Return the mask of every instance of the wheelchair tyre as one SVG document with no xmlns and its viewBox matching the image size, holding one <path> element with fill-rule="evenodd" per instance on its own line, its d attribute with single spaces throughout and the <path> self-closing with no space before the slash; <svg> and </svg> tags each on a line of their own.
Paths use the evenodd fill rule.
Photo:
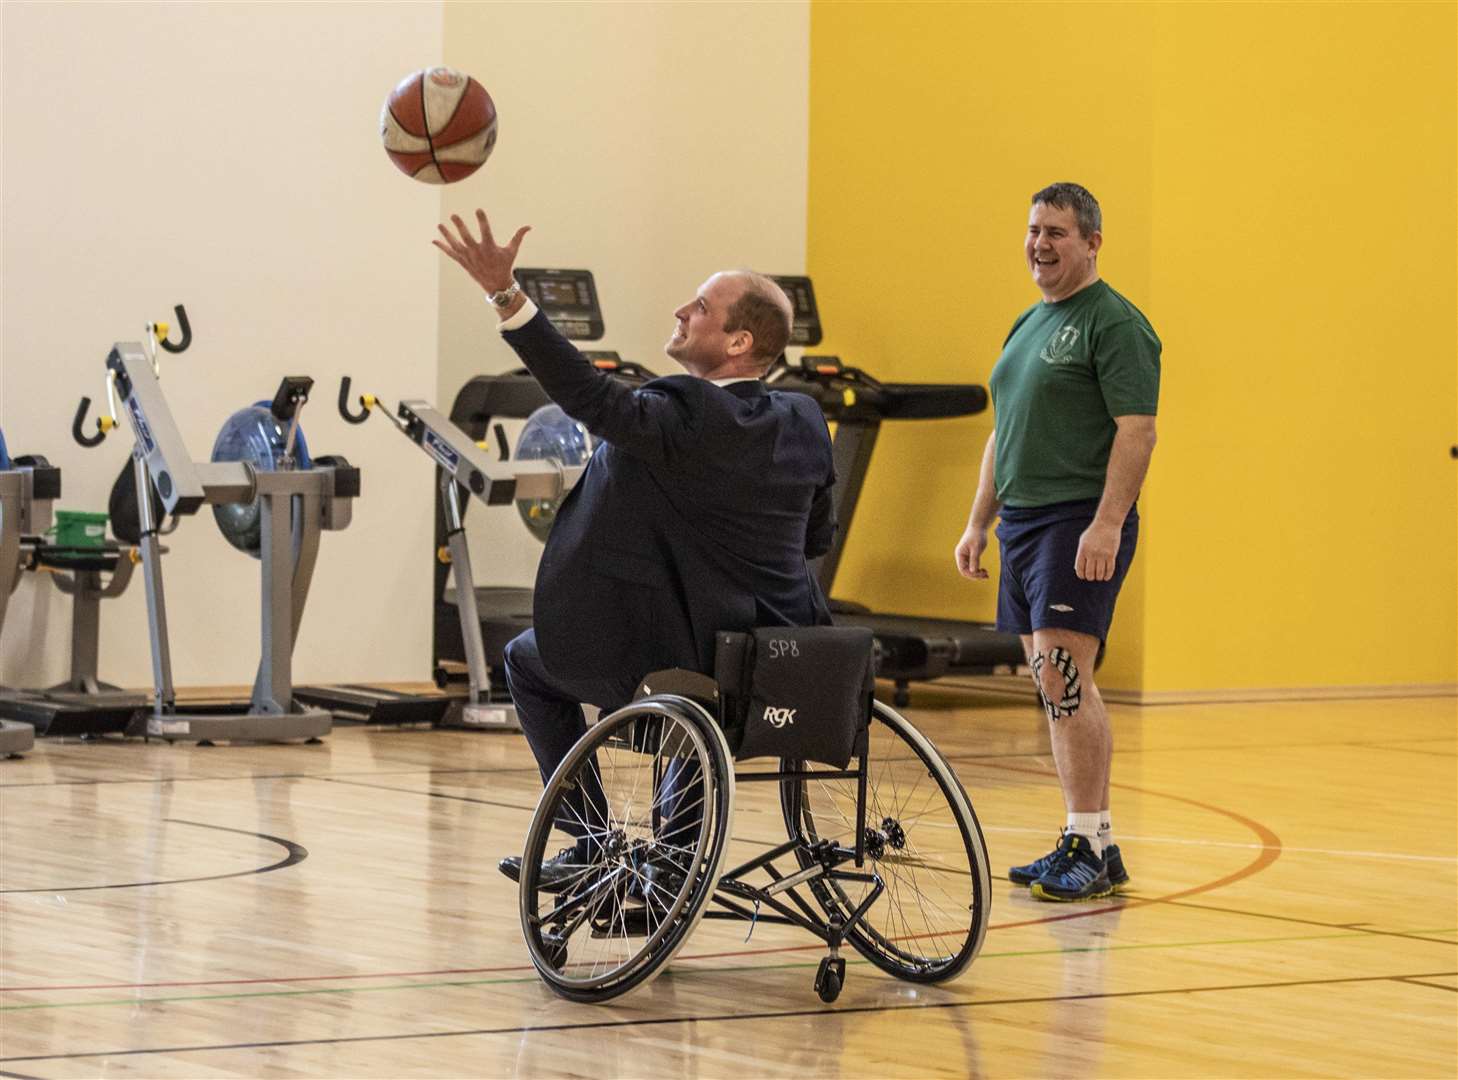
<svg viewBox="0 0 1458 1080">
<path fill-rule="evenodd" d="M 603 718 L 586 732 L 549 780 L 535 811 L 525 845 L 519 891 L 521 923 L 531 958 L 540 976 L 558 995 L 580 1002 L 606 1002 L 651 979 L 667 964 L 697 924 L 713 892 L 726 852 L 735 784 L 729 751 L 719 726 L 698 703 L 672 695 L 659 695 L 639 700 Z M 556 827 L 559 815 L 578 818 L 596 842 L 596 850 L 579 880 L 564 892 L 553 894 L 539 889 L 540 863 L 573 838 Z M 697 822 L 671 844 L 659 839 L 667 797 L 660 782 L 673 762 L 688 763 L 702 779 L 702 806 Z M 588 814 L 586 822 L 564 799 L 596 780 L 604 794 L 605 815 Z M 699 801 L 698 794 L 682 809 L 695 810 Z"/>
<path fill-rule="evenodd" d="M 877 701 L 873 705 L 867 760 L 865 869 L 878 875 L 886 887 L 846 935 L 853 947 L 876 966 L 901 979 L 936 983 L 956 976 L 974 959 L 986 935 L 992 884 L 985 843 L 968 797 L 950 766 L 924 735 L 892 709 Z M 810 844 L 827 838 L 843 849 L 854 849 L 858 782 L 853 779 L 783 781 L 780 796 L 788 830 Z M 820 878 L 807 883 L 827 916 L 848 920 L 873 887 L 846 879 Z M 798 853 L 802 868 L 816 863 L 803 847 Z"/>
</svg>

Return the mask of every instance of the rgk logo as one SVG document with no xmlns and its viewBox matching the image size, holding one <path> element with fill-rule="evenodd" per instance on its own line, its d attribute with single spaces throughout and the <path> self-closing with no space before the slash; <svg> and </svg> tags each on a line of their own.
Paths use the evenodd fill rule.
<svg viewBox="0 0 1458 1080">
<path fill-rule="evenodd" d="M 777 729 L 783 728 L 787 724 L 793 724 L 796 709 L 790 708 L 779 708 L 767 706 L 764 713 L 764 719 Z"/>
</svg>

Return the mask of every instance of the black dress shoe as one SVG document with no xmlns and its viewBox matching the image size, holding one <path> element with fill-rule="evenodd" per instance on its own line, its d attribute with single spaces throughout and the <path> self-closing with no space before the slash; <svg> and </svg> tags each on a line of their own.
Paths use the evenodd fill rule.
<svg viewBox="0 0 1458 1080">
<path fill-rule="evenodd" d="M 593 868 L 593 864 L 581 853 L 575 844 L 562 849 L 556 856 L 542 862 L 537 884 L 539 891 L 554 893 L 566 891 L 576 884 Z M 521 859 L 518 855 L 501 859 L 498 865 L 499 871 L 515 883 L 520 881 Z"/>
</svg>

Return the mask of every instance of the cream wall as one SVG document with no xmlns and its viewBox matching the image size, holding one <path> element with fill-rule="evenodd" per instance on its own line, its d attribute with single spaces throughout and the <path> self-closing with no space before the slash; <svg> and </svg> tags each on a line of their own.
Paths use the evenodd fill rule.
<svg viewBox="0 0 1458 1080">
<path fill-rule="evenodd" d="M 551 4 L 448 4 L 445 17 L 446 61 L 483 81 L 499 110 L 500 136 L 493 158 L 479 173 L 443 192 L 443 210 L 469 218 L 483 205 L 504 233 L 522 223 L 535 227 L 522 246 L 521 265 L 590 268 L 595 275 L 605 315 L 606 334 L 599 344 L 662 374 L 680 370 L 662 354 L 676 308 L 715 270 L 743 265 L 778 273 L 800 273 L 804 266 L 807 182 L 809 6 L 796 3 L 629 3 Z M 439 401 L 445 410 L 469 376 L 507 370 L 520 364 L 494 330 L 496 319 L 464 273 L 441 257 Z M 511 514 L 487 515 L 472 510 L 472 558 L 478 583 L 531 584 L 540 549 Z"/>
<path fill-rule="evenodd" d="M 343 453 L 364 470 L 352 528 L 326 535 L 295 659 L 298 679 L 425 678 L 428 672 L 430 566 L 412 553 L 430 550 L 429 466 L 381 422 L 349 429 L 333 411 L 341 373 L 384 396 L 431 392 L 436 376 L 438 262 L 424 242 L 437 216 L 439 193 L 393 170 L 380 149 L 377 120 L 383 96 L 405 72 L 439 60 L 443 10 L 435 3 L 301 4 L 3 4 L 3 351 L 0 355 L 0 418 L 12 453 L 40 452 L 63 468 L 64 508 L 100 510 L 131 445 L 125 428 L 95 450 L 83 450 L 69 438 L 70 419 L 81 395 L 103 398 L 103 360 L 112 341 L 139 339 L 142 325 L 185 303 L 196 335 L 190 351 L 165 361 L 163 384 L 193 456 L 206 459 L 219 424 L 233 408 L 272 393 L 281 374 L 307 373 L 319 381 L 303 420 L 313 451 Z M 259 564 L 225 545 L 206 509 L 166 539 L 165 570 L 176 682 L 181 685 L 249 683 L 258 659 Z M 0 644 L 0 683 L 36 686 L 64 678 L 69 650 L 70 601 L 28 574 L 13 599 Z M 124 597 L 102 604 L 101 675 L 124 685 L 148 685 L 151 675 L 140 573 Z"/>
<path fill-rule="evenodd" d="M 472 285 L 428 243 L 442 214 L 485 206 L 503 223 L 533 223 L 522 264 L 590 267 L 607 310 L 605 346 L 664 373 L 671 311 L 715 268 L 746 265 L 795 273 L 804 268 L 809 5 L 777 4 L 18 5 L 4 4 L 4 342 L 0 416 L 12 453 L 42 451 L 65 470 L 63 507 L 100 509 L 126 454 L 125 437 L 85 452 L 67 434 L 79 395 L 100 396 L 106 348 L 186 302 L 197 342 L 164 369 L 165 385 L 195 457 L 205 457 L 227 411 L 271 391 L 281 373 L 312 372 L 320 385 L 305 417 L 312 450 L 344 453 L 365 471 L 351 529 L 326 535 L 296 658 L 300 679 L 420 679 L 428 674 L 432 466 L 380 420 L 350 429 L 333 412 L 339 374 L 387 399 L 436 396 L 444 409 L 469 375 L 516 366 Z M 257 659 L 257 565 L 224 544 L 205 511 L 169 538 L 166 570 L 176 679 L 180 685 L 248 682 Z M 408 71 L 443 61 L 478 76 L 496 98 L 502 131 L 493 159 L 473 177 L 444 189 L 414 184 L 386 163 L 375 125 L 383 95 Z M 0 682 L 33 685 L 64 677 L 71 615 L 65 599 L 27 575 L 6 619 Z M 140 574 L 126 597 L 104 604 L 101 675 L 128 685 L 146 685 L 150 672 Z M 509 512 L 471 515 L 477 580 L 530 583 L 540 550 Z"/>
</svg>

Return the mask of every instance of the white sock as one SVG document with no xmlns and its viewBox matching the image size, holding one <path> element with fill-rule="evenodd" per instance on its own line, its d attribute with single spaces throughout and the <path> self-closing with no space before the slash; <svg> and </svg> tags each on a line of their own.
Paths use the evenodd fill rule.
<svg viewBox="0 0 1458 1080">
<path fill-rule="evenodd" d="M 1099 837 L 1100 811 L 1082 813 L 1070 812 L 1067 817 L 1067 823 L 1063 832 L 1077 834 L 1087 839 L 1095 853 L 1101 856 L 1102 852 L 1102 844 Z"/>
<path fill-rule="evenodd" d="M 1112 838 L 1110 814 L 1108 810 L 1100 811 L 1100 820 L 1097 832 L 1097 839 L 1101 849 L 1106 849 L 1113 844 Z"/>
</svg>

